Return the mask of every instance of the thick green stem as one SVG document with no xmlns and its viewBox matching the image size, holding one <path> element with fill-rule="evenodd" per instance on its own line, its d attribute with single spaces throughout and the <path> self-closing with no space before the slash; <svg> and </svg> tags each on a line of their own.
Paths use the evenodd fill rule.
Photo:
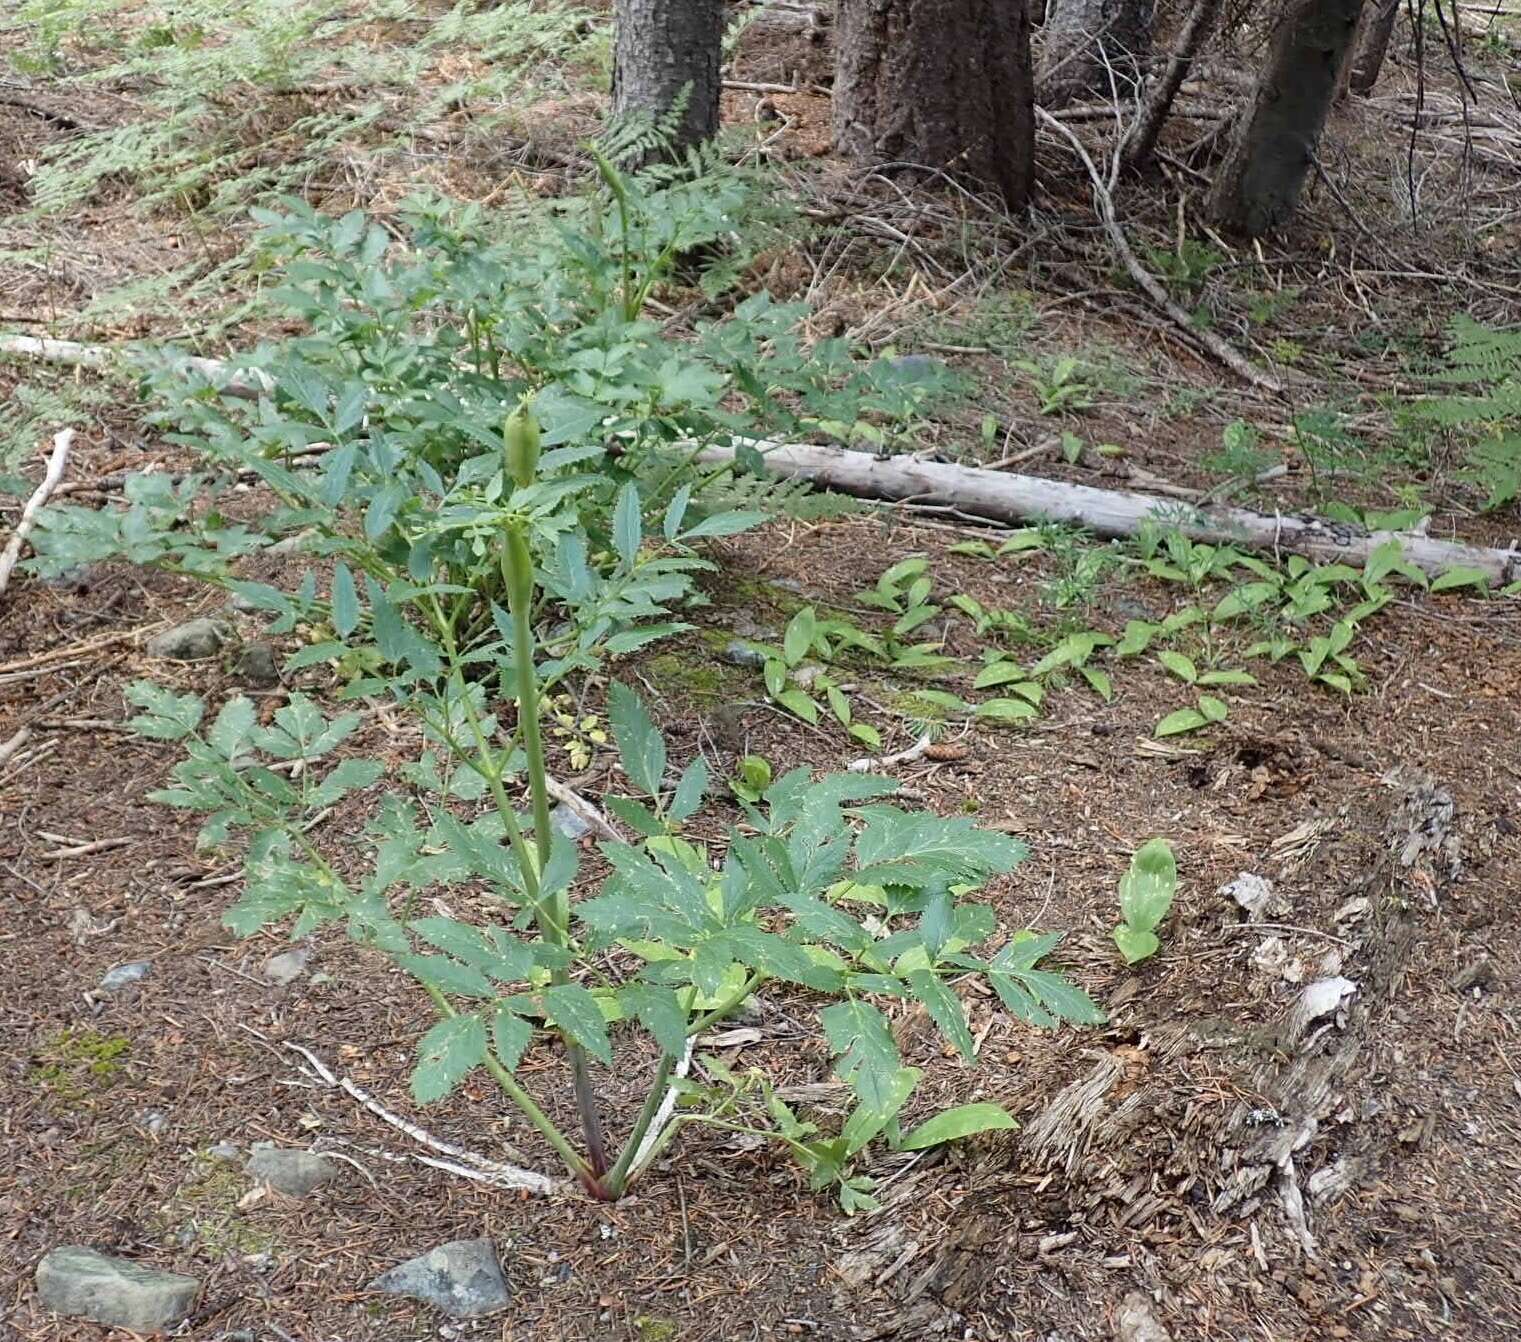
<svg viewBox="0 0 1521 1342">
<path fill-rule="evenodd" d="M 565 1137 L 502 1063 L 489 1050 L 483 1063 L 504 1092 L 561 1157 L 571 1174 L 589 1187 L 597 1180 L 586 1160 L 577 1153 Z M 453 1019 L 458 1013 L 442 992 L 432 985 L 424 984 L 425 990 L 442 1016 Z"/>
<path fill-rule="evenodd" d="M 569 943 L 569 891 L 558 891 L 548 898 L 542 897 L 542 874 L 548 869 L 552 837 L 546 763 L 540 724 L 540 694 L 535 665 L 535 644 L 532 624 L 533 576 L 531 555 L 520 527 L 511 524 L 506 530 L 503 569 L 514 633 L 514 656 L 519 718 L 527 757 L 538 868 L 536 909 L 550 914 L 549 920 L 540 922 L 546 938 L 562 946 Z M 606 1146 L 587 1059 L 581 1046 L 565 1034 L 565 1043 L 572 1072 L 573 1088 L 592 1170 L 599 1177 L 607 1171 Z M 552 973 L 552 982 L 562 984 L 570 981 L 567 972 L 559 968 Z"/>
<path fill-rule="evenodd" d="M 653 1083 L 624 1147 L 612 1169 L 608 1172 L 605 1182 L 613 1197 L 621 1196 L 626 1186 L 631 1166 L 641 1144 L 661 1105 L 676 1058 L 666 1053 L 661 1059 Z"/>
</svg>

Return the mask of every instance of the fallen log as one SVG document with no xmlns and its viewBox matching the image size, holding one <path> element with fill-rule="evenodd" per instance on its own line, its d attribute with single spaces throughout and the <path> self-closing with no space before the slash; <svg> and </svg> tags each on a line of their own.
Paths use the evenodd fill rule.
<svg viewBox="0 0 1521 1342">
<path fill-rule="evenodd" d="M 1419 533 L 1364 530 L 1308 514 L 1265 514 L 1228 506 L 1198 506 L 1136 492 L 1116 491 L 905 456 L 887 457 L 824 445 L 768 443 L 756 439 L 748 444 L 759 450 L 772 470 L 835 491 L 875 500 L 950 504 L 959 510 L 1003 525 L 1050 521 L 1078 525 L 1104 538 L 1132 537 L 1147 523 L 1178 529 L 1192 540 L 1304 555 L 1318 561 L 1362 564 L 1379 545 L 1397 539 L 1406 559 L 1432 577 L 1459 568 L 1477 569 L 1498 585 L 1521 579 L 1521 548 L 1496 549 L 1434 539 Z M 18 336 L 2 336 L 0 352 L 92 367 L 108 366 L 125 356 L 113 348 Z M 272 379 L 257 370 L 236 374 L 234 362 L 178 355 L 185 368 L 222 385 L 227 394 L 249 398 L 272 389 Z M 712 463 L 732 461 L 735 447 L 704 448 L 699 458 Z"/>
<path fill-rule="evenodd" d="M 1399 541 L 1406 559 L 1433 577 L 1460 567 L 1481 570 L 1495 585 L 1521 579 L 1521 549 L 1493 549 L 1406 532 L 1367 531 L 1308 514 L 1266 514 L 1229 506 L 1196 506 L 1135 492 L 1106 490 L 1065 482 L 901 456 L 882 458 L 869 453 L 823 445 L 757 443 L 769 469 L 782 476 L 805 479 L 816 486 L 863 498 L 945 504 L 996 523 L 1019 524 L 1047 521 L 1074 524 L 1107 538 L 1135 536 L 1146 523 L 1178 530 L 1195 541 L 1302 555 L 1320 561 L 1361 565 L 1376 548 L 1390 540 Z M 714 463 L 732 460 L 735 449 L 714 447 L 703 451 L 701 459 Z"/>
<path fill-rule="evenodd" d="M 148 363 L 148 351 L 84 344 L 72 341 L 14 335 L 0 336 L 0 353 L 34 359 L 43 362 L 98 369 L 121 367 L 132 369 L 136 360 Z M 227 394 L 242 398 L 251 398 L 273 389 L 273 381 L 258 369 L 239 374 L 234 363 L 216 359 L 160 351 L 156 358 L 177 371 L 197 374 L 217 384 Z"/>
</svg>

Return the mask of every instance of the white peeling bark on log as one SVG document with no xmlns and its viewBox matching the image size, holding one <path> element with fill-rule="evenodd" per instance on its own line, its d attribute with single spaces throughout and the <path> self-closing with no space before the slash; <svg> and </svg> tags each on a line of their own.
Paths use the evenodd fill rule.
<svg viewBox="0 0 1521 1342">
<path fill-rule="evenodd" d="M 0 337 L 0 353 L 36 359 L 44 362 L 100 369 L 133 364 L 136 351 L 106 346 L 88 345 L 65 340 L 9 335 Z M 163 353 L 162 357 L 175 369 L 196 373 L 219 385 L 228 394 L 249 399 L 273 389 L 273 383 L 265 374 L 252 370 L 245 375 L 232 371 L 235 366 L 225 361 L 197 356 Z"/>
<path fill-rule="evenodd" d="M 1079 525 L 1103 537 L 1133 537 L 1146 522 L 1177 528 L 1193 540 L 1304 555 L 1313 559 L 1361 564 L 1381 543 L 1399 540 L 1406 558 L 1431 576 L 1464 566 L 1481 570 L 1496 584 L 1521 578 L 1521 550 L 1487 548 L 1402 532 L 1366 532 L 1310 515 L 1266 514 L 1225 506 L 1201 508 L 1140 493 L 1118 491 L 901 456 L 886 458 L 833 446 L 757 443 L 769 468 L 780 475 L 805 479 L 818 486 L 864 498 L 953 504 L 957 509 L 1006 524 L 1052 521 Z M 733 458 L 732 448 L 706 448 L 701 457 L 715 463 Z"/>
</svg>

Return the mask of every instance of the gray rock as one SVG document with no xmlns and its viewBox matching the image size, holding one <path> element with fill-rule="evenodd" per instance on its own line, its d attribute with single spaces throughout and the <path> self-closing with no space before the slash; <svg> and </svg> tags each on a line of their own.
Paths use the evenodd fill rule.
<svg viewBox="0 0 1521 1342">
<path fill-rule="evenodd" d="M 721 660 L 734 666 L 752 669 L 761 669 L 765 664 L 766 658 L 764 654 L 738 639 L 729 642 L 720 654 Z"/>
<path fill-rule="evenodd" d="M 224 629 L 218 622 L 208 618 L 199 618 L 168 629 L 149 639 L 145 649 L 151 657 L 179 660 L 201 660 L 215 656 L 224 643 Z"/>
<path fill-rule="evenodd" d="M 1151 1300 L 1143 1291 L 1131 1291 L 1124 1299 L 1117 1320 L 1117 1342 L 1172 1342 L 1170 1333 L 1155 1317 Z"/>
<path fill-rule="evenodd" d="M 550 818 L 552 827 L 568 839 L 578 840 L 591 831 L 591 825 L 573 809 L 562 802 L 553 809 Z"/>
<path fill-rule="evenodd" d="M 279 986 L 287 986 L 301 976 L 310 957 L 310 951 L 304 947 L 299 947 L 292 950 L 273 956 L 263 964 L 262 973 L 267 980 Z"/>
<path fill-rule="evenodd" d="M 342 1172 L 340 1163 L 313 1151 L 277 1147 L 268 1143 L 256 1143 L 245 1168 L 252 1177 L 279 1192 L 295 1197 L 302 1197 L 337 1179 Z"/>
<path fill-rule="evenodd" d="M 43 1258 L 36 1270 L 36 1283 L 41 1303 L 51 1311 L 141 1333 L 149 1333 L 175 1326 L 189 1315 L 200 1287 L 197 1278 L 144 1267 L 138 1263 L 101 1254 L 86 1247 L 69 1245 L 54 1249 Z"/>
<path fill-rule="evenodd" d="M 947 365 L 941 360 L 927 355 L 917 354 L 908 354 L 884 361 L 888 368 L 913 380 L 926 380 L 938 377 L 946 371 Z"/>
<path fill-rule="evenodd" d="M 141 980 L 150 973 L 152 966 L 151 961 L 139 961 L 119 965 L 111 969 L 103 976 L 98 985 L 99 991 L 113 993 Z"/>
<path fill-rule="evenodd" d="M 159 1136 L 169 1125 L 169 1117 L 161 1111 L 149 1109 L 140 1112 L 136 1117 L 136 1122 L 147 1131 L 150 1136 L 155 1137 Z"/>
<path fill-rule="evenodd" d="M 257 641 L 246 644 L 239 652 L 234 667 L 234 673 L 245 683 L 253 688 L 266 689 L 278 686 L 281 680 L 276 650 L 270 642 Z"/>
<path fill-rule="evenodd" d="M 242 1159 L 242 1152 L 236 1144 L 228 1140 L 224 1139 L 209 1147 L 206 1155 L 213 1160 L 224 1162 L 235 1162 Z"/>
<path fill-rule="evenodd" d="M 453 1241 L 402 1263 L 370 1283 L 369 1290 L 421 1299 L 455 1318 L 474 1318 L 503 1309 L 511 1302 L 511 1290 L 501 1270 L 496 1250 L 490 1238 Z"/>
</svg>

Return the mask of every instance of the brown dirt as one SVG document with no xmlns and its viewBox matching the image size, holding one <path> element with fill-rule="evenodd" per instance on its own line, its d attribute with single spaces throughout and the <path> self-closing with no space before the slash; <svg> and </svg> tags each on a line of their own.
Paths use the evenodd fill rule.
<svg viewBox="0 0 1521 1342">
<path fill-rule="evenodd" d="M 238 886 L 236 856 L 196 852 L 194 820 L 148 802 L 175 753 L 122 733 L 124 683 L 141 675 L 202 691 L 214 707 L 237 683 L 227 663 L 153 664 L 140 644 L 156 623 L 219 609 L 184 582 L 109 567 L 70 588 L 17 580 L 0 609 L 0 741 L 26 723 L 33 737 L 0 773 L 0 899 L 10 980 L 0 1013 L 9 1048 L 0 1073 L 0 1335 L 49 1342 L 106 1336 L 37 1309 L 29 1276 L 48 1247 L 76 1241 L 199 1275 L 206 1287 L 187 1337 L 401 1341 L 439 1328 L 430 1311 L 367 1294 L 364 1283 L 401 1258 L 451 1238 L 492 1235 L 517 1293 L 507 1315 L 444 1335 L 571 1339 L 1111 1339 L 1126 1295 L 1142 1290 L 1175 1339 L 1505 1338 L 1521 1334 L 1517 1144 L 1521 1062 L 1515 1015 L 1521 844 L 1521 624 L 1512 605 L 1405 600 L 1366 626 L 1357 649 L 1372 688 L 1348 700 L 1311 688 L 1288 662 L 1231 698 L 1231 719 L 1209 739 L 1156 747 L 1150 729 L 1182 696 L 1157 670 L 1128 669 L 1113 704 L 1066 685 L 1030 728 L 952 735 L 963 756 L 896 771 L 922 803 L 1019 833 L 1032 859 L 988 892 L 1003 925 L 1065 930 L 1058 958 L 1112 1015 L 1105 1028 L 1043 1035 L 969 993 L 982 1065 L 962 1068 L 911 1013 L 898 1022 L 906 1054 L 928 1073 L 919 1109 L 991 1097 L 1021 1116 L 1021 1133 L 916 1160 L 878 1155 L 886 1210 L 847 1222 L 778 1155 L 695 1134 L 623 1204 L 511 1197 L 414 1162 L 406 1137 L 301 1072 L 295 1042 L 441 1136 L 489 1153 L 510 1141 L 547 1169 L 547 1153 L 481 1082 L 420 1113 L 406 1094 L 413 1042 L 430 1019 L 406 980 L 335 933 L 316 936 L 307 976 L 282 989 L 260 977 L 277 935 L 237 943 L 219 923 Z M 1021 467 L 1092 483 L 1135 484 L 1135 466 L 1184 490 L 1219 483 L 1203 462 L 1233 418 L 1268 424 L 1292 471 L 1255 499 L 1291 509 L 1319 498 L 1284 426 L 1305 405 L 1343 397 L 1375 438 L 1391 432 L 1380 399 L 1405 377 L 1404 349 L 1432 350 L 1453 311 L 1504 317 L 1516 265 L 1479 218 L 1410 239 L 1386 191 L 1390 122 L 1375 106 L 1339 112 L 1333 174 L 1361 220 L 1317 189 L 1294 232 L 1254 255 L 1237 248 L 1195 296 L 1255 358 L 1302 350 L 1319 382 L 1285 405 L 1245 392 L 1187 348 L 1116 281 L 1070 159 L 1043 148 L 1044 192 L 1030 223 L 988 219 L 972 205 L 823 167 L 820 232 L 776 260 L 770 278 L 816 304 L 816 324 L 886 350 L 924 346 L 978 380 L 971 404 L 923 428 L 926 444 L 961 457 L 990 412 L 1010 453 L 1064 428 L 1126 451 Z M 711 625 L 776 628 L 802 599 L 839 603 L 905 552 L 930 554 L 938 588 L 1028 610 L 1058 567 L 1050 555 L 992 565 L 947 553 L 954 531 L 874 517 L 775 529 L 722 546 Z M 55 264 L 7 268 L 3 320 L 43 314 L 51 333 L 123 340 L 150 327 L 67 329 L 68 319 L 109 287 L 178 265 L 182 247 L 232 244 L 135 216 L 126 200 L 97 200 L 60 229 Z M 329 201 L 387 210 L 417 178 L 483 200 L 506 178 L 549 195 L 560 189 L 599 106 L 577 93 L 524 112 L 515 137 L 488 152 L 461 119 L 399 174 L 368 174 Z M 676 687 L 647 661 L 642 671 L 680 763 L 701 749 L 722 777 L 745 750 L 826 769 L 861 753 L 836 731 L 804 728 L 765 703 L 758 677 Z M 827 48 L 808 36 L 748 33 L 734 76 L 799 90 L 726 94 L 727 119 L 775 129 L 767 153 L 800 174 L 828 147 Z M 1127 972 L 1111 943 L 1116 882 L 1136 844 L 1157 833 L 1175 841 L 1184 881 L 1157 958 Z M 320 1142 L 358 1164 L 342 1185 L 305 1203 L 262 1197 L 211 1146 Z M 767 993 L 760 1039 L 727 1058 L 809 1087 L 829 1080 L 804 994 Z M 1121 366 L 1086 414 L 1040 417 L 1019 361 L 1077 352 Z M 1190 129 L 1170 139 L 1166 183 L 1128 187 L 1123 210 L 1136 245 L 1172 246 L 1176 186 L 1209 166 Z M 82 434 L 76 480 L 170 459 L 123 398 Z M 390 781 L 327 820 L 318 835 L 342 865 L 365 862 L 364 816 L 418 744 L 377 713 L 353 744 L 393 766 Z M 28 109 L 0 103 L 0 213 L 23 206 L 25 164 L 68 130 Z M 1219 888 L 1245 870 L 1276 881 L 1283 962 L 1274 968 Z M 1335 973 L 1358 984 L 1341 1011 L 1298 1039 L 1283 1030 L 1304 982 Z M 1177 596 L 1134 579 L 1107 583 L 1081 619 L 1110 629 Z M 1472 494 L 1443 474 L 1428 483 L 1442 525 L 1498 540 L 1514 520 L 1472 517 Z M 956 332 L 1011 293 L 1028 307 L 1014 344 Z M 559 1058 L 541 1048 L 523 1069 L 553 1114 L 568 1112 Z M 1428 274 L 1460 269 L 1470 283 L 1446 285 L 1379 274 L 1380 239 Z M 113 997 L 94 992 L 107 968 L 141 958 L 154 964 L 145 981 Z M 1438 144 L 1423 150 L 1430 199 L 1451 193 L 1458 169 Z M 1300 300 L 1258 327 L 1241 315 L 1252 297 L 1297 286 Z M 1395 502 L 1388 472 L 1335 491 L 1368 506 Z M 627 1079 L 607 1083 L 612 1127 L 626 1126 L 639 1090 Z M 575 782 L 590 796 L 617 785 L 602 757 Z M 65 859 L 45 833 L 116 846 Z M 897 750 L 912 739 L 902 720 L 866 708 Z M 915 239 L 907 261 L 883 240 L 882 221 Z M 1349 338 L 1371 310 L 1388 347 Z M 1285 1136 L 1303 1139 L 1275 1172 L 1264 1154 Z M 862 672 L 861 701 L 903 688 Z M 703 668 L 712 653 L 696 638 L 674 653 Z M 1312 1255 L 1288 1216 L 1298 1186 Z M 1440 845 L 1403 854 L 1413 827 Z M 951 651 L 979 651 L 958 621 Z M 627 1047 L 635 1082 L 652 1061 Z"/>
<path fill-rule="evenodd" d="M 218 927 L 236 865 L 194 852 L 193 824 L 145 801 L 174 752 L 78 721 L 120 721 L 122 681 L 143 673 L 220 698 L 231 684 L 222 666 L 148 664 L 130 641 L 68 657 L 68 647 L 202 607 L 183 584 L 108 569 L 78 593 L 27 583 L 0 623 L 6 665 L 43 650 L 63 658 L 41 676 L 1 683 L 0 737 L 28 720 L 48 753 L 0 777 L 12 983 L 6 998 L 5 1140 L 12 1156 L 1 1193 L 12 1246 L 3 1289 L 21 1338 L 95 1336 L 37 1312 L 25 1283 L 33 1262 L 54 1243 L 77 1241 L 195 1272 L 207 1285 L 191 1336 L 413 1337 L 426 1314 L 364 1294 L 364 1283 L 395 1260 L 449 1238 L 491 1233 L 505 1249 L 517 1297 L 500 1337 L 647 1337 L 665 1319 L 683 1340 L 802 1334 L 823 1337 L 1106 1338 L 1121 1297 L 1140 1286 L 1178 1337 L 1366 1337 L 1507 1336 L 1521 1316 L 1521 1288 L 1511 1270 L 1518 1057 L 1510 1014 L 1519 929 L 1509 892 L 1520 876 L 1517 621 L 1488 608 L 1438 600 L 1369 626 L 1375 692 L 1346 702 L 1306 688 L 1286 667 L 1233 702 L 1231 725 L 1211 742 L 1154 754 L 1149 726 L 1177 695 L 1159 676 L 1127 676 L 1110 706 L 1074 687 L 1055 694 L 1033 730 L 974 732 L 960 761 L 905 767 L 901 780 L 938 810 L 964 809 L 1029 841 L 1032 861 L 989 892 L 1004 925 L 1065 929 L 1060 958 L 1113 1016 L 1105 1029 L 1047 1035 L 1022 1026 L 981 997 L 969 1003 L 983 1065 L 962 1069 L 911 1016 L 899 1028 L 911 1061 L 930 1070 L 923 1110 L 981 1095 L 1001 1100 L 1025 1121 L 1024 1134 L 919 1162 L 880 1156 L 888 1210 L 847 1223 L 775 1156 L 694 1137 L 624 1205 L 517 1199 L 409 1162 L 406 1138 L 302 1075 L 284 1043 L 301 1042 L 404 1114 L 411 1045 L 426 1018 L 403 979 L 335 934 L 316 937 L 310 977 L 277 989 L 258 974 L 277 937 L 239 944 Z M 1031 590 L 1047 560 L 1010 572 L 944 553 L 945 532 L 855 519 L 734 542 L 724 561 L 746 599 L 718 584 L 716 622 L 782 620 L 793 597 L 784 584 L 769 607 L 752 580 L 807 582 L 809 598 L 848 602 L 856 583 L 909 550 L 931 553 L 937 578 L 996 602 Z M 1263 934 L 1244 931 L 1217 888 L 1243 870 L 1276 880 L 1288 960 L 1308 979 L 1338 971 L 1360 990 L 1307 1054 L 1341 1063 L 1318 1103 L 1295 1089 L 1281 1023 L 1300 988 L 1251 964 Z M 658 701 L 678 756 L 703 748 L 720 776 L 742 748 L 826 768 L 856 753 L 833 733 L 800 731 L 764 706 L 754 685 L 739 741 L 708 695 Z M 1175 840 L 1185 880 L 1157 959 L 1127 973 L 1110 943 L 1115 883 L 1133 847 L 1156 832 Z M 270 1197 L 246 1205 L 247 1178 L 204 1154 L 220 1141 L 324 1142 L 363 1168 L 307 1205 Z M 1307 1195 L 1314 1258 L 1297 1248 L 1272 1182 L 1227 1209 L 1214 1205 L 1252 1158 L 1264 1113 L 1319 1123 L 1294 1162 Z M 1401 867 L 1384 841 L 1400 800 L 1423 772 L 1451 791 L 1457 874 L 1442 852 Z M 770 994 L 760 1044 L 732 1050 L 731 1063 L 767 1066 L 792 1084 L 827 1081 L 827 1060 L 804 1039 L 809 1001 Z M 484 1084 L 471 1082 L 455 1100 L 416 1116 L 438 1134 L 489 1152 L 503 1138 L 545 1157 Z M 1041 1116 L 1073 1081 L 1100 1080 L 1096 1114 L 1038 1147 Z M 79 1037 L 127 1040 L 119 1071 L 98 1078 L 67 1049 Z M 363 861 L 362 805 L 327 822 L 325 841 L 343 863 Z M 153 973 L 118 997 L 92 993 L 110 966 L 148 957 Z M 127 841 L 109 851 L 52 861 L 47 833 Z M 524 1069 L 553 1112 L 566 1112 L 555 1059 L 543 1054 Z M 1138 601 L 1157 611 L 1171 594 L 1130 583 L 1093 616 L 1101 624 Z M 360 745 L 397 764 L 412 743 L 374 722 Z M 612 1082 L 613 1127 L 626 1123 L 637 1095 Z M 599 791 L 600 759 L 581 786 Z"/>
</svg>

